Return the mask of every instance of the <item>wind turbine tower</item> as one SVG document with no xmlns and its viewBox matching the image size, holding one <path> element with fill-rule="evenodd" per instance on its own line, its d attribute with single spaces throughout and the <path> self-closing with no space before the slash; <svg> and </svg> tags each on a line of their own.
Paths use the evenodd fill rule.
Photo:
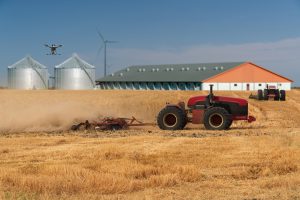
<svg viewBox="0 0 300 200">
<path fill-rule="evenodd" d="M 97 30 L 98 34 L 102 41 L 104 46 L 104 76 L 108 75 L 107 74 L 107 55 L 106 57 L 107 53 L 107 44 L 112 43 L 116 43 L 119 41 L 114 41 L 106 40 L 99 30 L 98 31 Z M 101 49 L 100 47 L 99 51 L 99 53 Z"/>
</svg>

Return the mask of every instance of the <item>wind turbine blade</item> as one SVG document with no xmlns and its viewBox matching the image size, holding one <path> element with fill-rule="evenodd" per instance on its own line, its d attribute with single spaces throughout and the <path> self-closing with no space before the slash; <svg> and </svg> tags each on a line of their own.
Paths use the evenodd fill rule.
<svg viewBox="0 0 300 200">
<path fill-rule="evenodd" d="M 96 57 L 98 57 L 100 53 L 104 46 L 103 45 L 98 49 Z"/>
<path fill-rule="evenodd" d="M 106 43 L 119 43 L 119 41 L 106 41 Z"/>
<path fill-rule="evenodd" d="M 103 42 L 105 42 L 105 40 L 103 36 L 99 30 L 97 30 L 98 35 L 99 35 Z"/>
</svg>

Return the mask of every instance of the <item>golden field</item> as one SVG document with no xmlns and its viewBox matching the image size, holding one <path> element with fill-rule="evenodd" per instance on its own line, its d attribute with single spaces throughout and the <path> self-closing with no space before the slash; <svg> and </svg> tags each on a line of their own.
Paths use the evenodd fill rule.
<svg viewBox="0 0 300 200">
<path fill-rule="evenodd" d="M 71 132 L 67 130 L 73 122 L 105 116 L 129 117 L 133 116 L 146 122 L 155 122 L 156 115 L 166 102 L 187 101 L 190 96 L 205 94 L 207 92 L 167 91 L 34 91 L 0 90 L 0 199 L 247 199 L 300 199 L 300 90 L 293 90 L 287 93 L 287 102 L 261 102 L 249 99 L 249 112 L 257 118 L 255 123 L 235 122 L 229 131 L 207 131 L 201 126 L 190 125 L 183 131 L 162 131 L 153 126 L 139 127 L 113 132 Z M 247 98 L 250 92 L 216 92 L 215 95 L 220 95 Z"/>
</svg>

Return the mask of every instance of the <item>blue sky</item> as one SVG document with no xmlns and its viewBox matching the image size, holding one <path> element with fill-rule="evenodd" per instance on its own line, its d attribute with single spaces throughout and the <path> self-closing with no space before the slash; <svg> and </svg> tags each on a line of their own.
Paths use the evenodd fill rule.
<svg viewBox="0 0 300 200">
<path fill-rule="evenodd" d="M 205 62 L 241 61 L 248 60 L 279 73 L 295 81 L 294 85 L 300 85 L 300 0 L 185 0 L 88 0 L 84 1 L 74 0 L 28 0 L 24 1 L 16 0 L 0 0 L 0 41 L 1 45 L 0 64 L 0 85 L 6 85 L 7 67 L 27 55 L 31 55 L 35 59 L 49 67 L 49 72 L 53 75 L 53 67 L 68 58 L 75 52 L 81 57 L 97 67 L 97 77 L 101 77 L 103 73 L 103 50 L 97 57 L 97 52 L 101 45 L 101 41 L 97 34 L 97 27 L 107 39 L 120 41 L 119 43 L 108 45 L 108 64 L 110 73 L 129 65 L 136 64 L 194 63 Z M 65 45 L 60 51 L 62 56 L 50 56 L 44 55 L 49 51 L 42 45 L 46 43 L 59 43 Z"/>
</svg>

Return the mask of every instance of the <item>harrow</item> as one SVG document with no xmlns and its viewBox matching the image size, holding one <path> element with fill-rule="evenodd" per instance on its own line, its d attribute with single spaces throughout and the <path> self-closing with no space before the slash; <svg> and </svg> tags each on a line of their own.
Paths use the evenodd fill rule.
<svg viewBox="0 0 300 200">
<path fill-rule="evenodd" d="M 151 123 L 144 123 L 138 120 L 134 117 L 132 115 L 132 118 L 119 118 L 107 117 L 100 119 L 99 120 L 90 122 L 87 120 L 84 122 L 72 125 L 70 129 L 73 131 L 86 130 L 103 130 L 101 131 L 108 130 L 113 130 L 111 131 L 120 130 L 125 130 L 129 128 L 129 127 L 138 126 L 144 126 L 155 125 Z"/>
</svg>

